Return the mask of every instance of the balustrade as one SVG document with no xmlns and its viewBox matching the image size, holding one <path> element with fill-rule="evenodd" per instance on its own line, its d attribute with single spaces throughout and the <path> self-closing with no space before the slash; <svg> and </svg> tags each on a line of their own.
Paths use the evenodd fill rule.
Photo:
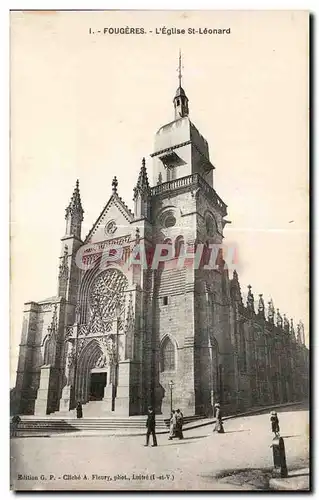
<svg viewBox="0 0 319 500">
<path fill-rule="evenodd" d="M 158 185 L 151 188 L 152 195 L 155 196 L 171 191 L 185 187 L 190 186 L 198 187 L 203 190 L 207 196 L 214 206 L 222 211 L 223 217 L 227 212 L 227 206 L 221 199 L 217 194 L 213 188 L 202 178 L 200 174 L 196 173 L 184 177 L 166 182 Z"/>
</svg>

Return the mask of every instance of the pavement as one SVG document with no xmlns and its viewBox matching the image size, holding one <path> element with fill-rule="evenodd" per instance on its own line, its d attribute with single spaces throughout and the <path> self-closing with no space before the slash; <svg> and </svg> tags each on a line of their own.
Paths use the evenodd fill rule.
<svg viewBox="0 0 319 500">
<path fill-rule="evenodd" d="M 273 467 L 273 460 L 271 447 L 272 437 L 268 413 L 264 414 L 239 417 L 225 421 L 225 434 L 212 433 L 213 426 L 200 427 L 186 431 L 183 440 L 169 440 L 166 434 L 158 435 L 158 447 L 144 447 L 144 436 L 109 435 L 99 436 L 80 436 L 76 439 L 70 439 L 70 436 L 59 436 L 23 438 L 12 438 L 11 443 L 11 488 L 15 490 L 134 490 L 214 490 L 240 490 L 283 489 L 298 490 L 306 475 L 300 475 L 300 471 L 309 468 L 309 413 L 306 405 L 282 407 L 277 410 L 280 422 L 281 434 L 285 442 L 287 464 L 290 477 L 283 483 L 274 483 L 270 473 Z"/>
</svg>

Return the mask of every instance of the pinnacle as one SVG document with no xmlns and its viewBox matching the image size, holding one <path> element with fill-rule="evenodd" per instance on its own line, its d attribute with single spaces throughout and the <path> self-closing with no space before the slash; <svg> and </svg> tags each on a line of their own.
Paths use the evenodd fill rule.
<svg viewBox="0 0 319 500">
<path fill-rule="evenodd" d="M 67 218 L 69 214 L 79 213 L 83 221 L 83 214 L 84 212 L 82 206 L 79 188 L 79 178 L 78 180 L 77 178 L 75 187 L 72 195 L 71 200 L 66 210 L 66 218 Z"/>
<path fill-rule="evenodd" d="M 145 158 L 143 158 L 142 161 L 142 165 L 139 174 L 137 183 L 135 188 L 134 189 L 134 197 L 135 199 L 138 194 L 139 193 L 144 192 L 149 190 L 150 188 L 147 174 Z"/>
</svg>

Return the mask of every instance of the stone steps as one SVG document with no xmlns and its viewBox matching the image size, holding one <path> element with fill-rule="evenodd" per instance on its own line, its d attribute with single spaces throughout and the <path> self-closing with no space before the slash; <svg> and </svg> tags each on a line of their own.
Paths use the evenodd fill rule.
<svg viewBox="0 0 319 500">
<path fill-rule="evenodd" d="M 146 416 L 118 417 L 113 416 L 107 417 L 86 417 L 79 419 L 69 416 L 65 418 L 61 418 L 56 416 L 48 416 L 41 418 L 34 416 L 22 416 L 17 431 L 17 436 L 31 436 L 44 435 L 82 431 L 118 431 L 137 432 L 135 431 L 145 432 Z M 168 430 L 170 421 L 162 416 L 157 416 L 156 421 L 156 427 L 157 431 L 164 432 Z M 204 417 L 198 416 L 184 417 L 184 424 L 192 423 Z"/>
</svg>

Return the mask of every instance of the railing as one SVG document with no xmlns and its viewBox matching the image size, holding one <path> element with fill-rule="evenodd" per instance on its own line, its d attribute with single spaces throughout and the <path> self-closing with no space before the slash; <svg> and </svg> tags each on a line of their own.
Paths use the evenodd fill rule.
<svg viewBox="0 0 319 500">
<path fill-rule="evenodd" d="M 184 177 L 166 182 L 158 185 L 151 188 L 152 196 L 157 196 L 161 194 L 189 186 L 200 187 L 206 195 L 216 208 L 220 209 L 224 217 L 227 213 L 227 206 L 221 199 L 217 194 L 213 188 L 204 180 L 200 174 L 196 173 Z"/>
<path fill-rule="evenodd" d="M 166 192 L 169 191 L 183 187 L 188 186 L 194 183 L 194 181 L 193 177 L 199 174 L 194 174 L 188 176 L 177 179 L 160 184 L 152 188 L 151 187 L 152 195 L 154 195 L 155 196 Z"/>
</svg>

